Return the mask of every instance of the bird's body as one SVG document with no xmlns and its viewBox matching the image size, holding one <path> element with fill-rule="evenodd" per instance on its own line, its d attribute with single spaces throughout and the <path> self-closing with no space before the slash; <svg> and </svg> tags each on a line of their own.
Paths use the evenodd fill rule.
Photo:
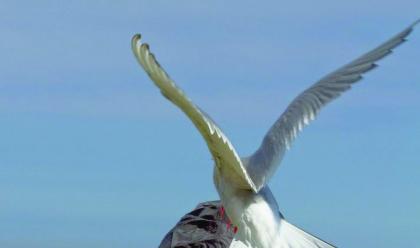
<svg viewBox="0 0 420 248">
<path fill-rule="evenodd" d="M 249 247 L 258 247 L 257 244 L 262 244 L 262 247 L 269 247 L 269 244 L 273 242 L 277 236 L 281 217 L 277 203 L 268 186 L 266 186 L 256 193 L 248 189 L 242 189 L 237 187 L 224 177 L 220 172 L 218 166 L 214 166 L 214 182 L 219 195 L 223 204 L 224 208 L 232 223 L 234 225 L 238 227 L 238 231 L 234 237 L 239 240 Z"/>
<path fill-rule="evenodd" d="M 363 74 L 376 67 L 376 62 L 391 53 L 392 49 L 403 43 L 419 20 L 381 45 L 344 66 L 322 78 L 295 98 L 269 130 L 264 138 L 260 147 L 250 156 L 241 158 L 229 140 L 219 127 L 208 115 L 192 102 L 161 67 L 145 42 L 139 45 L 140 35 L 133 36 L 132 48 L 137 60 L 165 97 L 176 105 L 189 117 L 203 137 L 215 161 L 214 176 L 214 182 L 225 210 L 229 218 L 238 229 L 230 248 L 332 248 L 333 246 L 287 222 L 280 213 L 275 198 L 266 184 L 278 167 L 285 152 L 289 148 L 299 132 L 315 118 L 323 107 L 349 89 L 362 78 Z"/>
<path fill-rule="evenodd" d="M 264 248 L 275 247 L 284 248 L 288 247 L 297 248 L 332 248 L 335 247 L 310 234 L 292 225 L 285 220 L 279 210 L 277 202 L 270 189 L 267 185 L 256 193 L 251 190 L 239 188 L 234 184 L 219 171 L 219 166 L 214 166 L 214 182 L 226 212 L 230 219 L 233 225 L 237 226 L 238 230 L 234 238 L 234 241 L 229 248 Z"/>
</svg>

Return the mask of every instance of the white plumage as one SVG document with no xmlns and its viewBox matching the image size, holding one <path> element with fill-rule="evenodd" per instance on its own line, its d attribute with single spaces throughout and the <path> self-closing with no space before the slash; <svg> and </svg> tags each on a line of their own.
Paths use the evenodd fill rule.
<svg viewBox="0 0 420 248">
<path fill-rule="evenodd" d="M 152 80 L 160 89 L 162 94 L 181 109 L 191 120 L 204 138 L 215 161 L 214 172 L 214 182 L 227 213 L 234 225 L 238 226 L 238 231 L 231 246 L 237 248 L 268 248 L 272 247 L 281 248 L 307 248 L 316 247 L 325 248 L 333 246 L 298 228 L 287 222 L 280 213 L 276 202 L 270 190 L 266 184 L 277 168 L 285 152 L 289 148 L 299 132 L 317 116 L 321 108 L 347 90 L 356 82 L 362 78 L 362 74 L 372 69 L 376 66 L 375 62 L 391 53 L 392 49 L 401 44 L 419 21 L 417 21 L 401 32 L 386 42 L 350 63 L 324 77 L 296 97 L 267 133 L 259 149 L 249 157 L 240 158 L 227 137 L 209 116 L 192 102 L 174 82 L 158 63 L 146 43 L 140 43 L 140 35 L 135 35 L 132 40 L 132 48 L 136 58 Z"/>
</svg>

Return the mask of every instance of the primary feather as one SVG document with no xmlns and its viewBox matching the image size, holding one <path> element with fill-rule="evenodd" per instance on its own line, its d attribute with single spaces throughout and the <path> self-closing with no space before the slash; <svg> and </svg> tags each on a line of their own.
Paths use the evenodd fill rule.
<svg viewBox="0 0 420 248">
<path fill-rule="evenodd" d="M 232 180 L 236 182 L 242 188 L 256 190 L 255 186 L 248 175 L 242 162 L 232 144 L 221 130 L 211 118 L 191 101 L 186 95 L 175 83 L 164 70 L 157 61 L 154 56 L 150 51 L 148 43 L 140 43 L 141 36 L 138 34 L 132 38 L 132 50 L 137 60 L 164 96 L 180 108 L 190 119 L 197 128 L 205 140 L 217 166 L 223 167 L 227 174 L 229 174 Z"/>
<path fill-rule="evenodd" d="M 401 32 L 392 38 L 376 48 L 337 70 L 325 76 L 309 88 L 304 91 L 292 101 L 284 112 L 272 126 L 264 138 L 261 145 L 257 151 L 249 157 L 242 159 L 249 175 L 258 190 L 263 187 L 274 173 L 280 163 L 285 151 L 290 148 L 292 143 L 303 128 L 316 118 L 322 108 L 327 104 L 338 97 L 344 92 L 350 89 L 352 85 L 362 79 L 362 75 L 376 67 L 376 62 L 387 55 L 391 53 L 393 49 L 405 41 L 405 38 L 412 32 L 413 28 L 419 21 L 417 21 Z"/>
</svg>

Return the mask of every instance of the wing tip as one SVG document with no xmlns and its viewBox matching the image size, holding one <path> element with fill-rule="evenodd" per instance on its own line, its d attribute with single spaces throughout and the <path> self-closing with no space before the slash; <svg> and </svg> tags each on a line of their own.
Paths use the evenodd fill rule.
<svg viewBox="0 0 420 248">
<path fill-rule="evenodd" d="M 410 26 L 413 28 L 418 24 L 420 23 L 420 18 L 419 18 Z"/>
<path fill-rule="evenodd" d="M 140 64 L 144 69 L 147 63 L 146 61 L 145 63 L 146 57 L 150 56 L 154 60 L 156 64 L 158 64 L 154 57 L 154 56 L 150 51 L 150 47 L 148 43 L 144 43 L 140 41 L 142 37 L 141 34 L 138 33 L 134 35 L 131 40 L 131 45 L 132 51 Z"/>
<path fill-rule="evenodd" d="M 134 35 L 131 40 L 131 44 L 134 51 L 135 49 L 137 46 L 137 45 L 141 39 L 141 34 L 138 33 Z"/>
<path fill-rule="evenodd" d="M 407 40 L 406 38 L 413 30 L 420 22 L 420 18 L 418 19 L 411 24 L 406 30 L 403 38 L 401 39 L 402 41 L 403 42 Z"/>
<path fill-rule="evenodd" d="M 139 33 L 137 33 L 133 35 L 132 40 L 134 42 L 136 42 L 141 39 L 141 34 Z"/>
<path fill-rule="evenodd" d="M 142 38 L 141 34 L 138 33 L 134 35 L 131 40 L 131 44 L 134 51 L 135 51 L 139 48 L 144 48 L 142 49 L 150 50 L 150 45 L 147 43 L 140 42 L 141 38 Z"/>
</svg>

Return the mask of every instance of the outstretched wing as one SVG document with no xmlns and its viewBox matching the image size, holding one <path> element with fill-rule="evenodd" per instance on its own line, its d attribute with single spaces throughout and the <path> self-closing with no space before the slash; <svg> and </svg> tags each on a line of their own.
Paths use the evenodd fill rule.
<svg viewBox="0 0 420 248">
<path fill-rule="evenodd" d="M 255 184 L 258 190 L 263 187 L 275 171 L 279 164 L 285 152 L 289 148 L 299 132 L 314 119 L 320 111 L 322 107 L 337 97 L 342 93 L 351 88 L 351 86 L 362 78 L 363 73 L 367 72 L 376 67 L 375 62 L 390 54 L 394 48 L 401 44 L 420 20 L 418 20 L 400 33 L 381 45 L 339 69 L 324 77 L 302 93 L 292 101 L 285 111 L 270 129 L 264 138 L 262 143 L 258 150 L 251 156 L 242 159 L 252 180 Z"/>
<path fill-rule="evenodd" d="M 231 177 L 231 181 L 236 183 L 240 188 L 256 190 L 255 186 L 249 177 L 238 155 L 230 142 L 221 130 L 209 116 L 194 104 L 174 82 L 158 63 L 152 53 L 150 52 L 148 43 L 140 43 L 141 35 L 135 35 L 132 39 L 132 49 L 135 56 L 140 64 L 158 88 L 159 87 L 162 94 L 168 99 L 176 105 L 187 115 L 197 128 L 205 140 L 217 166 L 222 167 L 224 174 Z"/>
</svg>

